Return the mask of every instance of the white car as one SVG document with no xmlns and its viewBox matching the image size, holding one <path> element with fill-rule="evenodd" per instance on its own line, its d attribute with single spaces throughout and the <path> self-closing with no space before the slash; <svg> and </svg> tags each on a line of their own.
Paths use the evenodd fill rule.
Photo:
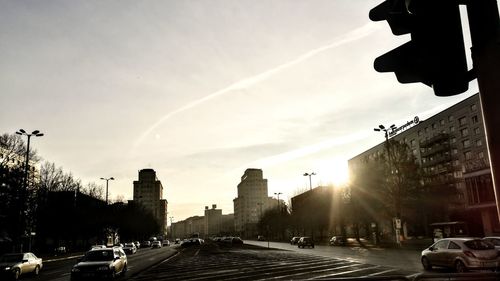
<svg viewBox="0 0 500 281">
<path fill-rule="evenodd" d="M 123 249 L 126 254 L 133 254 L 137 252 L 137 248 L 134 243 L 125 243 Z"/>
<path fill-rule="evenodd" d="M 38 275 L 43 266 L 42 259 L 35 256 L 33 253 L 28 252 L 26 253 L 21 253 L 5 254 L 0 257 L 0 273 L 3 274 L 9 275 L 8 277 L 18 280 L 21 276 L 29 273 L 33 273 L 36 277 Z"/>
<path fill-rule="evenodd" d="M 159 241 L 153 241 L 151 244 L 151 248 L 160 248 L 162 247 L 162 243 Z"/>
</svg>

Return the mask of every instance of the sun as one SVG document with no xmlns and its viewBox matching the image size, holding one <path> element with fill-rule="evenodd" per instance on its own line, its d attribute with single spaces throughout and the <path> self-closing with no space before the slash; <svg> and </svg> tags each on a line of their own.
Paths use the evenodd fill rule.
<svg viewBox="0 0 500 281">
<path fill-rule="evenodd" d="M 349 177 L 347 160 L 341 159 L 333 159 L 331 160 L 322 161 L 320 165 L 317 167 L 319 179 L 320 177 L 323 182 L 332 184 L 335 186 L 342 186 L 346 185 L 349 181 Z"/>
</svg>

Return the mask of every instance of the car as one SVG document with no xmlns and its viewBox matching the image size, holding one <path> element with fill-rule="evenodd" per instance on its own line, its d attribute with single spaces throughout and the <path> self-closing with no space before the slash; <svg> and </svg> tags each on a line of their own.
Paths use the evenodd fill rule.
<svg viewBox="0 0 500 281">
<path fill-rule="evenodd" d="M 302 248 L 309 247 L 313 248 L 315 247 L 313 239 L 310 237 L 301 237 L 297 243 L 298 247 L 298 248 Z"/>
<path fill-rule="evenodd" d="M 159 241 L 153 241 L 151 244 L 151 248 L 160 248 L 162 247 L 162 243 Z"/>
<path fill-rule="evenodd" d="M 265 237 L 262 235 L 258 235 L 257 240 L 260 241 L 265 241 Z"/>
<path fill-rule="evenodd" d="M 204 241 L 202 239 L 198 238 L 190 238 L 188 239 L 184 239 L 182 243 L 181 242 L 181 247 L 199 246 L 199 245 L 203 244 Z"/>
<path fill-rule="evenodd" d="M 127 256 L 121 247 L 112 247 L 114 248 L 98 249 L 94 249 L 87 252 L 71 270 L 71 280 L 82 280 L 86 279 L 90 280 L 101 279 L 113 279 L 119 275 L 124 275 L 127 271 L 128 265 Z"/>
<path fill-rule="evenodd" d="M 130 242 L 131 243 L 125 243 L 123 249 L 126 254 L 133 254 L 137 252 L 137 249 L 134 243 Z"/>
<path fill-rule="evenodd" d="M 500 237 L 485 237 L 482 239 L 493 244 L 498 251 L 500 251 Z"/>
<path fill-rule="evenodd" d="M 300 238 L 301 237 L 294 237 L 290 240 L 290 244 L 292 245 L 296 245 Z"/>
<path fill-rule="evenodd" d="M 143 241 L 141 245 L 145 247 L 150 247 L 151 246 L 151 242 L 147 240 L 145 241 Z"/>
<path fill-rule="evenodd" d="M 170 246 L 170 241 L 168 240 L 163 240 L 162 245 L 165 246 Z"/>
<path fill-rule="evenodd" d="M 175 240 L 175 244 L 180 244 L 181 242 L 180 238 L 176 238 Z"/>
<path fill-rule="evenodd" d="M 91 245 L 91 250 L 94 249 L 100 249 L 107 248 L 107 246 L 105 245 L 93 245 L 92 247 Z"/>
<path fill-rule="evenodd" d="M 500 261 L 498 257 L 498 252 L 493 244 L 484 240 L 477 238 L 444 238 L 433 244 L 421 252 L 421 262 L 425 270 L 430 270 L 434 266 L 454 268 L 456 272 L 464 272 L 470 270 L 488 269 L 493 270 L 497 269 Z"/>
<path fill-rule="evenodd" d="M 137 249 L 138 249 L 142 246 L 141 245 L 139 241 L 135 241 L 134 243 Z"/>
<path fill-rule="evenodd" d="M 43 267 L 43 262 L 41 258 L 36 257 L 33 253 L 29 252 L 23 253 L 15 253 L 5 254 L 0 257 L 0 277 L 4 277 L 12 279 L 17 280 L 22 276 L 29 274 L 34 274 L 32 275 L 39 276 L 40 271 Z"/>
<path fill-rule="evenodd" d="M 329 245 L 334 246 L 336 245 L 345 246 L 347 241 L 346 240 L 344 236 L 333 236 L 329 241 Z"/>
</svg>

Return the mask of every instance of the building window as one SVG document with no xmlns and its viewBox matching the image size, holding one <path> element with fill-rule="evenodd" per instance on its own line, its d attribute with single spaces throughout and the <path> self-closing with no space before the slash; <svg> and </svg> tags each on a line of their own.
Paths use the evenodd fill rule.
<svg viewBox="0 0 500 281">
<path fill-rule="evenodd" d="M 477 105 L 476 104 L 472 104 L 471 107 L 471 111 L 475 112 L 477 109 Z"/>
<path fill-rule="evenodd" d="M 446 134 L 446 131 L 445 130 L 441 130 L 442 135 L 443 134 Z"/>
<path fill-rule="evenodd" d="M 472 152 L 470 151 L 468 151 L 464 153 L 464 156 L 465 160 L 472 160 L 473 156 L 472 158 Z"/>
<path fill-rule="evenodd" d="M 478 116 L 476 115 L 474 116 L 472 116 L 471 121 L 472 119 L 472 124 L 477 124 L 478 122 Z"/>
<path fill-rule="evenodd" d="M 480 159 L 484 159 L 484 152 L 482 151 L 478 153 L 478 158 Z"/>
<path fill-rule="evenodd" d="M 453 143 L 451 144 L 456 143 L 456 138 L 454 137 L 450 139 L 450 142 Z"/>
<path fill-rule="evenodd" d="M 482 147 L 482 140 L 480 139 L 476 141 L 476 146 L 480 147 L 481 145 Z"/>
<path fill-rule="evenodd" d="M 422 135 L 422 131 L 420 129 L 418 132 L 418 136 L 421 136 Z"/>
<path fill-rule="evenodd" d="M 450 127 L 450 132 L 454 132 L 455 131 L 455 127 L 453 126 Z"/>
<path fill-rule="evenodd" d="M 458 152 L 459 151 L 455 148 L 456 149 L 452 149 L 452 154 L 457 154 Z"/>
<path fill-rule="evenodd" d="M 460 161 L 458 160 L 454 160 L 453 162 L 453 166 L 459 166 L 460 165 Z"/>
<path fill-rule="evenodd" d="M 429 127 L 426 127 L 425 130 L 426 134 L 427 133 L 430 131 Z"/>
<path fill-rule="evenodd" d="M 432 126 L 433 129 L 436 129 L 437 128 L 437 124 L 435 123 L 433 123 Z"/>
<path fill-rule="evenodd" d="M 466 128 L 460 130 L 462 136 L 467 136 L 468 134 L 468 129 Z"/>
<path fill-rule="evenodd" d="M 480 128 L 478 127 L 479 128 L 475 128 L 474 131 L 475 134 L 478 135 L 480 134 Z"/>
<path fill-rule="evenodd" d="M 471 144 L 470 140 L 469 139 L 467 139 L 463 141 L 462 140 L 463 148 L 469 148 Z"/>
<path fill-rule="evenodd" d="M 449 115 L 451 116 L 448 116 L 448 121 L 451 122 L 454 120 L 454 116 L 453 115 Z"/>
<path fill-rule="evenodd" d="M 467 121 L 466 117 L 462 117 L 457 121 L 459 121 L 459 125 L 461 126 L 466 125 Z"/>
<path fill-rule="evenodd" d="M 441 119 L 440 121 L 440 125 L 444 125 L 445 123 L 444 119 Z"/>
</svg>

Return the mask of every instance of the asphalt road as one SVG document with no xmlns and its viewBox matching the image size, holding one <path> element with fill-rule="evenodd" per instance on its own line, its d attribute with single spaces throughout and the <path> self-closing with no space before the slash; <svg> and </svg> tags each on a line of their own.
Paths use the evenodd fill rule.
<svg viewBox="0 0 500 281">
<path fill-rule="evenodd" d="M 290 245 L 289 243 L 275 242 L 270 242 L 269 245 L 272 248 L 287 250 L 319 256 L 336 258 L 356 262 L 384 266 L 388 266 L 405 270 L 417 272 L 422 272 L 424 271 L 420 261 L 420 250 L 397 249 L 377 248 L 365 248 L 357 246 L 352 247 L 317 245 L 313 248 L 298 248 L 297 245 Z M 264 247 L 268 247 L 268 242 L 264 241 L 244 241 L 248 244 Z"/>
<path fill-rule="evenodd" d="M 194 246 L 180 250 L 179 254 L 174 257 L 132 277 L 130 281 L 169 280 L 181 281 L 188 280 L 299 280 L 331 279 L 333 278 L 362 277 L 396 276 L 411 277 L 419 272 L 379 265 L 362 263 L 345 259 L 312 255 L 306 251 L 291 251 L 276 249 L 269 249 L 246 244 L 231 247 L 223 244 L 208 243 L 201 246 Z"/>
<path fill-rule="evenodd" d="M 127 255 L 128 263 L 128 271 L 124 277 L 118 278 L 121 280 L 126 280 L 138 273 L 147 269 L 154 265 L 159 263 L 176 254 L 176 250 L 170 247 L 163 247 L 159 249 L 144 248 L 138 250 L 135 254 Z M 38 277 L 31 276 L 27 276 L 21 279 L 23 280 L 52 281 L 70 281 L 70 273 L 72 268 L 77 262 L 78 256 L 74 256 L 66 259 L 57 259 L 53 261 L 44 261 L 44 266 Z"/>
</svg>

